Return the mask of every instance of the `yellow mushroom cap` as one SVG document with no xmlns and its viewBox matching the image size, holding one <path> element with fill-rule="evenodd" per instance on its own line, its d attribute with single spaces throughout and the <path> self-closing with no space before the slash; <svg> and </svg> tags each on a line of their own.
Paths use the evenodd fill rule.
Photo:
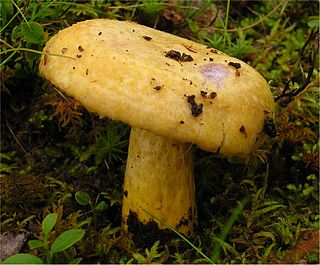
<svg viewBox="0 0 320 265">
<path fill-rule="evenodd" d="M 127 21 L 120 21 L 104 19 L 94 19 L 80 22 L 60 31 L 47 42 L 40 64 L 40 73 L 54 85 L 79 101 L 89 110 L 109 118 L 122 121 L 132 126 L 138 127 L 169 138 L 198 145 L 202 149 L 227 155 L 243 155 L 248 154 L 262 131 L 266 114 L 273 116 L 274 110 L 274 103 L 271 92 L 264 78 L 254 69 L 245 63 L 216 50 L 186 39 Z"/>
</svg>

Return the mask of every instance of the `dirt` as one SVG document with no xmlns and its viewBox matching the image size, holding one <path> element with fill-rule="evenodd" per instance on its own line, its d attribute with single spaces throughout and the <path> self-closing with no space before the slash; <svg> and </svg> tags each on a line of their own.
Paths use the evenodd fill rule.
<svg viewBox="0 0 320 265">
<path fill-rule="evenodd" d="M 144 39 L 148 41 L 149 41 L 153 38 L 148 36 L 147 36 L 143 36 Z"/>
<path fill-rule="evenodd" d="M 188 226 L 191 221 L 192 223 L 193 219 L 193 212 L 191 207 L 190 207 L 187 214 L 187 217 L 185 217 L 183 216 L 180 220 L 179 224 L 176 225 L 176 229 L 178 229 L 183 226 Z"/>
<path fill-rule="evenodd" d="M 275 125 L 272 118 L 268 117 L 266 117 L 264 121 L 264 123 L 263 132 L 270 137 L 274 138 L 277 135 Z"/>
<path fill-rule="evenodd" d="M 234 67 L 236 69 L 240 69 L 241 68 L 241 64 L 240 63 L 230 62 L 229 61 L 228 65 Z"/>
<path fill-rule="evenodd" d="M 239 130 L 245 137 L 246 139 L 247 137 L 247 133 L 245 128 L 242 124 L 240 128 L 239 129 Z"/>
<path fill-rule="evenodd" d="M 208 96 L 208 92 L 204 91 L 200 91 L 201 96 L 204 98 L 214 99 L 217 95 L 217 93 L 215 92 L 211 92 Z"/>
<path fill-rule="evenodd" d="M 184 53 L 181 54 L 180 52 L 173 50 L 169 50 L 171 51 L 166 52 L 165 57 L 166 57 L 170 58 L 179 62 L 188 62 L 193 61 L 193 60 L 192 56 Z"/>
<path fill-rule="evenodd" d="M 195 95 L 191 95 L 189 96 L 185 96 L 187 97 L 187 101 L 190 105 L 191 109 L 191 112 L 192 116 L 197 117 L 202 113 L 203 104 L 202 103 L 198 104 L 195 101 Z"/>
<path fill-rule="evenodd" d="M 138 218 L 137 214 L 130 210 L 127 222 L 128 227 L 128 231 L 131 237 L 135 247 L 139 249 L 151 248 L 156 241 L 158 240 L 163 244 L 167 243 L 175 237 L 174 233 L 168 229 L 160 229 L 157 223 L 153 220 L 146 223 L 141 222 Z"/>
<path fill-rule="evenodd" d="M 159 85 L 155 86 L 152 88 L 158 91 L 161 90 L 163 86 Z"/>
</svg>

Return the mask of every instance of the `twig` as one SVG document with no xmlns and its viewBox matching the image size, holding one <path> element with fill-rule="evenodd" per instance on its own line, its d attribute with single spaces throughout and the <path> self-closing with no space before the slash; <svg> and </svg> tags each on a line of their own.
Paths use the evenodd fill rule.
<svg viewBox="0 0 320 265">
<path fill-rule="evenodd" d="M 305 49 L 310 42 L 314 39 L 317 33 L 318 29 L 315 27 L 314 27 L 311 32 L 307 40 L 301 50 L 299 54 L 301 55 L 299 56 L 303 56 Z"/>
<path fill-rule="evenodd" d="M 6 123 L 7 127 L 9 130 L 14 139 L 17 143 L 21 149 L 26 155 L 27 153 L 27 152 L 23 146 L 17 138 L 10 127 L 7 120 L 6 119 Z"/>
<path fill-rule="evenodd" d="M 54 86 L 52 86 L 56 91 L 65 101 L 70 102 L 70 100 L 58 89 Z"/>
<path fill-rule="evenodd" d="M 1 42 L 9 47 L 9 48 L 14 49 L 14 47 L 2 39 L 0 39 L 0 43 Z"/>
<path fill-rule="evenodd" d="M 290 83 L 293 82 L 296 77 L 294 76 L 289 80 L 281 91 L 279 95 L 274 98 L 274 101 L 279 103 L 281 105 L 287 105 L 292 99 L 292 98 L 296 96 L 306 89 L 309 84 L 310 84 L 312 76 L 314 70 L 316 65 L 317 55 L 319 48 L 319 42 L 317 42 L 317 48 L 316 46 L 314 50 L 309 51 L 308 58 L 308 62 L 310 62 L 309 70 L 308 71 L 307 76 L 302 85 L 298 88 L 291 91 L 289 91 L 290 87 Z M 304 52 L 307 46 L 310 42 L 316 38 L 317 34 L 314 33 L 318 32 L 314 29 L 313 29 L 310 34 L 306 42 L 299 53 L 300 57 L 304 57 Z M 302 70 L 302 76 L 304 79 L 303 68 Z"/>
</svg>

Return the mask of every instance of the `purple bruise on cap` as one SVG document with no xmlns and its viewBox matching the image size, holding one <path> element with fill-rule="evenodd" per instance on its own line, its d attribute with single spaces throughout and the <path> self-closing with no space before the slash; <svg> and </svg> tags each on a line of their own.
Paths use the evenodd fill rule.
<svg viewBox="0 0 320 265">
<path fill-rule="evenodd" d="M 219 88 L 221 88 L 221 84 L 225 79 L 228 75 L 228 69 L 225 65 L 217 63 L 211 63 L 209 64 L 203 65 L 200 70 L 201 72 L 204 76 L 207 82 L 208 81 L 213 82 L 217 84 Z"/>
</svg>

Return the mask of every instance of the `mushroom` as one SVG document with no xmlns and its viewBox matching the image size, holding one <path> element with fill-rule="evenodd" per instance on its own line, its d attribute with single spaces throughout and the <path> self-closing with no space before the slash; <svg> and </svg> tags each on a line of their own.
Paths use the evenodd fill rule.
<svg viewBox="0 0 320 265">
<path fill-rule="evenodd" d="M 54 85 L 83 104 L 88 110 L 109 118 L 127 123 L 132 127 L 131 131 L 125 176 L 122 217 L 122 224 L 125 235 L 137 245 L 139 240 L 155 239 L 155 235 L 166 230 L 164 223 L 189 236 L 193 235 L 196 224 L 196 214 L 195 191 L 192 166 L 192 143 L 207 151 L 227 156 L 247 156 L 255 146 L 259 137 L 263 133 L 264 121 L 267 116 L 270 120 L 274 114 L 274 103 L 271 92 L 264 78 L 255 70 L 244 62 L 201 44 L 128 21 L 120 21 L 104 19 L 94 19 L 80 22 L 60 31 L 47 42 L 40 64 L 40 73 Z M 159 222 L 151 217 L 150 213 L 164 222 Z M 52 56 L 48 54 L 59 54 L 64 56 Z"/>
</svg>

